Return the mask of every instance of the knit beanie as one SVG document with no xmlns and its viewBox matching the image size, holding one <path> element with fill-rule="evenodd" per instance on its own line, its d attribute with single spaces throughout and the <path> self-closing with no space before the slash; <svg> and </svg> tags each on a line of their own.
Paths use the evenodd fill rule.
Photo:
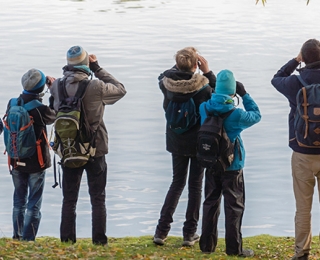
<svg viewBox="0 0 320 260">
<path fill-rule="evenodd" d="M 218 73 L 217 77 L 215 90 L 216 94 L 233 95 L 236 93 L 236 82 L 234 76 L 232 72 L 228 70 L 223 70 Z"/>
<path fill-rule="evenodd" d="M 22 76 L 21 81 L 24 90 L 25 90 L 29 92 L 38 93 L 42 92 L 44 88 L 46 80 L 46 77 L 42 71 L 35 69 L 31 69 L 28 71 Z"/>
<path fill-rule="evenodd" d="M 67 61 L 68 65 L 78 66 L 81 65 L 85 65 L 89 66 L 89 58 L 87 52 L 80 46 L 72 46 L 67 52 Z"/>
</svg>

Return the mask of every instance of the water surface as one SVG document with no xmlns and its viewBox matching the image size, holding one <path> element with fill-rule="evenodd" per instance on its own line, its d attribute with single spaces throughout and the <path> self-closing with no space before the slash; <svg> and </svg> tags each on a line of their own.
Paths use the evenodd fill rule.
<svg viewBox="0 0 320 260">
<path fill-rule="evenodd" d="M 319 38 L 319 31 L 315 24 L 319 24 L 320 2 L 312 0 L 307 8 L 305 0 L 270 0 L 265 7 L 252 0 L 235 1 L 227 0 L 173 0 L 109 1 L 98 0 L 74 1 L 59 0 L 26 2 L 21 0 L 0 1 L 0 68 L 1 90 L 0 111 L 4 112 L 9 98 L 18 96 L 22 89 L 20 79 L 27 70 L 34 67 L 43 70 L 45 74 L 60 78 L 67 49 L 74 45 L 81 45 L 90 53 L 96 54 L 100 64 L 124 84 L 129 93 L 115 105 L 106 107 L 104 118 L 108 128 L 110 152 L 107 156 L 108 170 L 107 199 L 107 235 L 115 237 L 149 235 L 153 234 L 164 198 L 171 180 L 171 156 L 165 150 L 165 121 L 162 106 L 162 96 L 157 84 L 157 78 L 160 73 L 174 64 L 173 56 L 177 50 L 187 46 L 195 46 L 209 62 L 210 67 L 216 75 L 221 69 L 230 69 L 259 105 L 262 115 L 262 121 L 242 134 L 247 152 L 247 161 L 244 171 L 246 186 L 246 209 L 243 221 L 243 236 L 266 234 L 285 236 L 294 236 L 294 201 L 290 165 L 291 150 L 287 147 L 287 116 L 289 109 L 286 99 L 274 90 L 270 83 L 271 78 L 282 65 L 297 55 L 303 42 L 310 38 Z M 47 173 L 42 212 L 43 216 L 38 236 L 59 236 L 60 215 L 62 195 L 60 188 L 52 189 L 53 173 L 51 167 Z M 2 206 L 0 214 L 0 236 L 11 237 L 12 231 L 11 217 L 13 185 L 8 171 L 6 155 L 0 157 L 0 202 Z M 77 237 L 91 237 L 91 208 L 84 174 L 77 209 Z M 170 235 L 181 236 L 187 197 L 185 190 L 176 211 Z M 319 229 L 319 215 L 318 198 L 315 194 L 313 213 L 313 232 L 317 233 Z M 219 226 L 220 237 L 224 235 L 224 216 L 222 211 Z M 3 142 L 0 142 L 0 150 L 4 150 Z M 198 232 L 202 232 L 200 221 Z M 50 97 L 46 93 L 45 102 Z"/>
</svg>

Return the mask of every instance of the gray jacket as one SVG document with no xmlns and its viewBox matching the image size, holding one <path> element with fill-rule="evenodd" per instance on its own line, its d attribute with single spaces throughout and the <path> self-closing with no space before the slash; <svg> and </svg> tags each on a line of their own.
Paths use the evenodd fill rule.
<svg viewBox="0 0 320 260">
<path fill-rule="evenodd" d="M 97 79 L 91 80 L 87 87 L 87 89 L 83 101 L 89 123 L 93 128 L 98 130 L 95 143 L 96 143 L 96 157 L 102 156 L 108 153 L 108 135 L 106 127 L 103 120 L 105 105 L 112 105 L 123 97 L 126 93 L 124 86 L 105 70 L 103 68 L 94 74 Z M 81 71 L 70 71 L 64 70 L 64 77 L 66 77 L 66 89 L 69 96 L 74 96 L 78 88 L 79 82 L 84 79 L 88 79 L 88 75 Z M 59 103 L 58 87 L 59 79 L 56 79 L 53 83 L 50 89 L 50 92 L 53 99 L 53 107 L 55 111 L 58 111 Z"/>
</svg>

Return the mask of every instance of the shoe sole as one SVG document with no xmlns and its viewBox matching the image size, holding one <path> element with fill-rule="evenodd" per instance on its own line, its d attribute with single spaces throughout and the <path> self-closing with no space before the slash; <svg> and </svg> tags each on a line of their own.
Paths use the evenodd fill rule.
<svg viewBox="0 0 320 260">
<path fill-rule="evenodd" d="M 193 241 L 183 241 L 182 246 L 195 246 L 193 245 L 201 239 L 199 238 Z"/>
<path fill-rule="evenodd" d="M 166 237 L 165 239 L 155 238 L 153 240 L 154 243 L 161 246 L 165 244 Z"/>
</svg>

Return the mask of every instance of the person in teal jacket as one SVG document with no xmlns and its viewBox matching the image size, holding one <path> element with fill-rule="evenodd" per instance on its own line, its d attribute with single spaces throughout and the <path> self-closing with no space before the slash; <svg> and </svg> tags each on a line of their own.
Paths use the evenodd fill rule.
<svg viewBox="0 0 320 260">
<path fill-rule="evenodd" d="M 225 232 L 226 254 L 231 255 L 249 257 L 254 255 L 253 250 L 242 248 L 242 240 L 241 227 L 245 204 L 245 194 L 243 174 L 243 169 L 245 162 L 245 151 L 240 134 L 244 129 L 248 128 L 257 123 L 261 120 L 261 115 L 258 106 L 246 91 L 242 83 L 236 82 L 233 73 L 228 70 L 221 70 L 217 76 L 216 87 L 211 99 L 201 104 L 199 109 L 201 118 L 201 125 L 207 117 L 207 113 L 218 114 L 222 114 L 234 109 L 234 110 L 224 121 L 224 128 L 229 138 L 235 145 L 234 159 L 231 165 L 227 168 L 225 172 L 221 172 L 211 169 L 207 169 L 205 175 L 205 200 L 203 204 L 202 232 L 200 240 L 200 250 L 205 253 L 210 253 L 214 252 L 217 244 L 218 236 L 218 231 L 217 227 L 220 211 L 221 197 L 224 196 L 225 226 Z M 233 98 L 237 94 L 242 98 L 244 110 L 240 108 L 235 108 L 235 104 Z"/>
</svg>

